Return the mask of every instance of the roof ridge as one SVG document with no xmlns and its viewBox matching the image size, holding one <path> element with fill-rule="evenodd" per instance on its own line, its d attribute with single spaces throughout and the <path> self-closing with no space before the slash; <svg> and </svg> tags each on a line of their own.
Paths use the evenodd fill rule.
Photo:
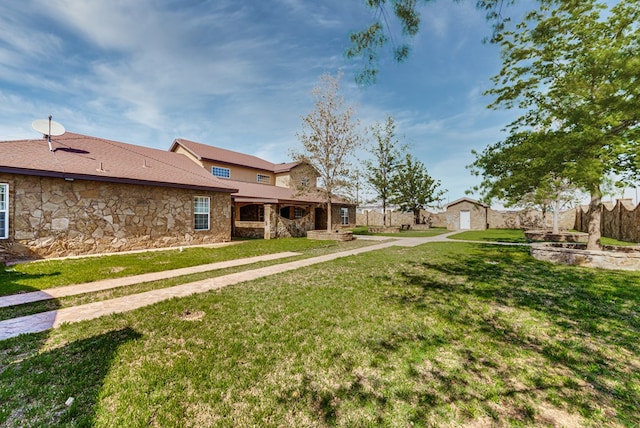
<svg viewBox="0 0 640 428">
<path fill-rule="evenodd" d="M 273 173 L 281 172 L 283 166 L 291 165 L 294 166 L 299 164 L 300 162 L 296 161 L 275 163 L 257 156 L 218 146 L 214 146 L 183 138 L 177 138 L 173 141 L 181 145 L 190 152 L 201 159 L 205 159 L 213 161 L 217 161 L 242 166 L 267 170 Z M 245 159 L 249 158 L 257 162 L 250 162 L 246 161 L 242 162 L 236 162 L 217 158 L 213 158 L 202 154 L 202 152 L 198 153 L 198 147 L 188 147 L 189 143 L 196 146 L 201 146 L 204 151 L 211 150 L 226 152 L 235 155 L 241 159 Z M 255 165 L 255 163 L 263 163 L 269 166 L 269 168 L 265 168 L 261 166 Z"/>
</svg>

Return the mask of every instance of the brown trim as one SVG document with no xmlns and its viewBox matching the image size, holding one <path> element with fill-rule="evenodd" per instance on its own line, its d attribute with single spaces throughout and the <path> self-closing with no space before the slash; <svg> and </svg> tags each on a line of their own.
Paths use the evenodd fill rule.
<svg viewBox="0 0 640 428">
<path fill-rule="evenodd" d="M 191 154 L 200 161 L 204 160 L 201 156 L 191 150 L 183 144 L 181 144 L 176 138 L 169 149 L 170 152 L 174 152 L 174 148 L 178 145 L 184 149 Z"/>
</svg>

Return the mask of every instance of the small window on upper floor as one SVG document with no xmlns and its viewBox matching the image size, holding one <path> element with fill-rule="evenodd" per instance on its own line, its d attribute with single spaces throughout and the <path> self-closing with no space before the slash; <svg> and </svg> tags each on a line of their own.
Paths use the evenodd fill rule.
<svg viewBox="0 0 640 428">
<path fill-rule="evenodd" d="M 230 178 L 230 170 L 229 168 L 219 167 L 213 166 L 211 171 L 214 176 L 224 178 Z"/>
<path fill-rule="evenodd" d="M 257 182 L 259 183 L 266 184 L 270 184 L 271 182 L 271 178 L 269 175 L 257 174 Z"/>
<path fill-rule="evenodd" d="M 305 176 L 301 178 L 301 187 L 307 187 L 309 183 L 308 177 Z"/>
</svg>

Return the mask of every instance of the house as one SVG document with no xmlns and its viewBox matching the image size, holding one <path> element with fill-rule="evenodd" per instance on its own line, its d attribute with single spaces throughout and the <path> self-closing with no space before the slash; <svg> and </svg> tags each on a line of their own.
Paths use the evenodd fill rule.
<svg viewBox="0 0 640 428">
<path fill-rule="evenodd" d="M 183 155 L 208 173 L 238 190 L 232 194 L 233 204 L 233 236 L 269 238 L 305 236 L 307 231 L 327 228 L 327 219 L 326 204 L 316 185 L 318 174 L 310 165 L 297 162 L 275 164 L 254 156 L 183 139 L 175 139 L 169 151 Z M 355 227 L 355 205 L 345 200 L 336 198 L 332 202 L 332 228 Z"/>
<path fill-rule="evenodd" d="M 489 206 L 473 199 L 464 197 L 447 204 L 445 208 L 445 217 L 447 229 L 454 230 L 484 230 L 488 229 L 489 212 L 490 208 Z"/>
<path fill-rule="evenodd" d="M 220 242 L 231 240 L 232 194 L 239 190 L 231 182 L 215 177 L 181 154 L 68 132 L 51 139 L 51 151 L 47 139 L 11 141 L 0 142 L 0 259 L 40 256 L 45 257 Z"/>
</svg>

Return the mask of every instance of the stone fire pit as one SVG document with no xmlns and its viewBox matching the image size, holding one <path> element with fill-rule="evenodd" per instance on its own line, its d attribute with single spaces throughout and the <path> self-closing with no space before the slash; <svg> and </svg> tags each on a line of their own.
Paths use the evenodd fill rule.
<svg viewBox="0 0 640 428">
<path fill-rule="evenodd" d="M 602 250 L 586 250 L 586 245 L 579 243 L 535 243 L 531 245 L 531 254 L 534 258 L 558 264 L 574 265 L 615 270 L 640 271 L 640 247 L 612 246 L 604 246 Z"/>
</svg>

